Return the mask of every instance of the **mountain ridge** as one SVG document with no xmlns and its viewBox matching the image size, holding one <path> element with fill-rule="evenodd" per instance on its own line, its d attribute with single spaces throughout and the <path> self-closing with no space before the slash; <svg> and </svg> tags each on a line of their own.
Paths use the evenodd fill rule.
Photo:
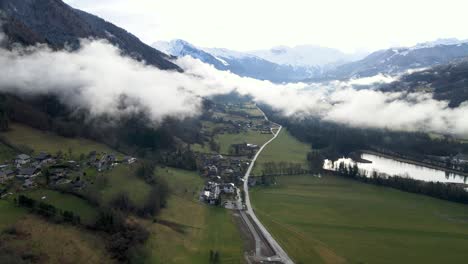
<svg viewBox="0 0 468 264">
<path fill-rule="evenodd" d="M 284 65 L 274 63 L 251 54 L 219 48 L 204 48 L 198 47 L 184 40 L 176 39 L 169 41 L 160 41 L 152 44 L 152 46 L 165 52 L 169 55 L 177 57 L 190 56 L 212 65 L 219 70 L 226 71 L 230 71 L 235 74 L 245 77 L 249 77 L 262 80 L 267 80 L 278 83 L 285 82 L 296 82 L 311 77 L 315 76 L 321 73 L 320 67 L 312 67 Z"/>
<path fill-rule="evenodd" d="M 60 0 L 26 0 L 22 1 L 8 0 L 0 0 L 0 14 L 3 21 L 2 28 L 9 40 L 10 44 L 18 42 L 24 45 L 33 45 L 37 43 L 43 43 L 48 45 L 54 49 L 61 49 L 67 46 L 74 48 L 79 48 L 81 38 L 90 38 L 105 39 L 114 45 L 118 46 L 125 54 L 138 60 L 165 70 L 173 70 L 182 71 L 179 67 L 170 61 L 171 58 L 165 54 L 145 44 L 132 34 L 121 28 L 101 18 L 77 9 L 73 8 Z"/>
<path fill-rule="evenodd" d="M 453 39 L 449 42 L 442 40 L 431 42 L 420 43 L 412 47 L 405 47 L 391 48 L 377 51 L 370 54 L 362 60 L 357 61 L 341 65 L 325 73 L 322 79 L 345 79 L 367 77 L 373 76 L 379 74 L 384 74 L 395 75 L 403 73 L 408 70 L 422 68 L 432 67 L 438 65 L 442 65 L 468 56 L 468 42 L 464 41 L 458 41 L 454 42 Z"/>
</svg>

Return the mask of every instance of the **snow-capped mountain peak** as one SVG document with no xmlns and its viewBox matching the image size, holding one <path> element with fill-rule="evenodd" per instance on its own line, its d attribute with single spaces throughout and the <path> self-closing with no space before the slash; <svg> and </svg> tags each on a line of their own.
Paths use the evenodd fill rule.
<svg viewBox="0 0 468 264">
<path fill-rule="evenodd" d="M 221 48 L 200 48 L 183 40 L 177 39 L 168 42 L 164 41 L 160 41 L 153 44 L 153 47 L 173 56 L 179 57 L 186 56 L 190 56 L 212 65 L 219 70 L 228 70 L 238 75 L 276 82 L 282 82 L 299 81 L 317 75 L 321 70 L 320 68 L 308 66 L 293 66 L 286 64 L 275 63 L 252 54 Z"/>
<path fill-rule="evenodd" d="M 430 41 L 416 44 L 416 45 L 410 48 L 411 49 L 431 48 L 434 47 L 443 45 L 447 46 L 452 45 L 460 45 L 466 43 L 468 43 L 468 40 L 460 40 L 456 38 L 441 38 L 443 39 L 438 39 L 434 41 Z"/>
</svg>

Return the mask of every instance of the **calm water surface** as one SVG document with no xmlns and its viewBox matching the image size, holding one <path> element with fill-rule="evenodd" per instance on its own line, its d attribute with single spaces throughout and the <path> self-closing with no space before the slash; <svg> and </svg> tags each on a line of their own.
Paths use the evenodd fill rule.
<svg viewBox="0 0 468 264">
<path fill-rule="evenodd" d="M 368 176 L 374 171 L 391 175 L 396 175 L 409 177 L 414 179 L 426 181 L 458 183 L 468 183 L 468 177 L 431 168 L 398 161 L 380 156 L 364 153 L 360 157 L 373 162 L 371 163 L 357 163 L 359 168 L 365 171 Z M 324 166 L 325 169 L 334 169 L 338 168 L 340 162 L 344 162 L 347 164 L 354 164 L 351 159 L 342 158 L 337 161 L 333 162 L 326 160 Z"/>
</svg>

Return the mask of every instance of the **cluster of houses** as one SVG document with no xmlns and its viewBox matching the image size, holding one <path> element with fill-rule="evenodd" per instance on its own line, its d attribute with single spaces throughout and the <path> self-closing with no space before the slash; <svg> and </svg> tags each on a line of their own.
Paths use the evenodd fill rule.
<svg viewBox="0 0 468 264">
<path fill-rule="evenodd" d="M 198 154 L 197 159 L 198 167 L 201 168 L 201 174 L 206 177 L 214 181 L 222 180 L 225 181 L 236 182 L 242 178 L 250 162 L 249 160 L 244 157 L 230 156 L 225 156 L 218 154 Z"/>
<path fill-rule="evenodd" d="M 17 155 L 13 161 L 5 164 L 0 165 L 0 183 L 4 184 L 16 178 L 22 182 L 22 188 L 30 188 L 35 186 L 35 178 L 41 174 L 41 170 L 43 166 L 48 166 L 55 163 L 55 158 L 54 160 L 50 154 L 42 152 L 37 155 L 38 156 L 32 157 L 26 154 L 21 154 Z"/>
<path fill-rule="evenodd" d="M 209 204 L 217 204 L 221 194 L 226 194 L 230 195 L 239 193 L 237 191 L 236 183 L 241 183 L 244 174 L 249 165 L 249 160 L 243 157 L 225 156 L 218 154 L 212 155 L 204 154 L 200 154 L 197 158 L 202 175 L 207 178 L 207 182 L 202 191 L 200 196 L 201 200 Z"/>
<path fill-rule="evenodd" d="M 204 187 L 201 194 L 200 198 L 205 202 L 212 205 L 215 205 L 220 203 L 220 195 L 224 193 L 224 194 L 228 194 L 232 195 L 237 193 L 237 188 L 234 183 L 221 183 L 213 182 L 209 181 Z"/>
<path fill-rule="evenodd" d="M 235 144 L 231 145 L 231 151 L 233 155 L 243 156 L 247 156 L 251 157 L 252 156 L 258 151 L 260 147 L 258 145 L 246 143 L 241 143 L 243 144 Z"/>
<path fill-rule="evenodd" d="M 464 164 L 468 164 L 468 155 L 465 155 L 460 153 L 456 155 L 453 158 L 453 162 L 457 164 L 464 165 Z"/>
<path fill-rule="evenodd" d="M 451 169 L 458 170 L 464 172 L 468 172 L 468 155 L 467 155 L 460 153 L 454 156 L 438 156 L 426 155 L 426 157 L 427 158 L 423 159 L 423 162 L 431 164 L 442 167 L 447 167 Z"/>
<path fill-rule="evenodd" d="M 0 165 L 0 184 L 15 183 L 19 183 L 22 189 L 29 189 L 37 186 L 37 177 L 44 173 L 45 183 L 54 186 L 66 184 L 72 184 L 72 188 L 82 188 L 87 184 L 77 176 L 82 168 L 93 167 L 99 172 L 110 169 L 118 163 L 132 164 L 137 160 L 133 157 L 125 157 L 121 160 L 117 160 L 116 155 L 104 153 L 98 154 L 95 150 L 88 155 L 87 160 L 83 160 L 79 162 L 72 160 L 67 160 L 61 157 L 55 156 L 45 152 L 40 152 L 37 156 L 32 156 L 25 154 L 20 154 L 16 156 L 14 160 Z"/>
</svg>

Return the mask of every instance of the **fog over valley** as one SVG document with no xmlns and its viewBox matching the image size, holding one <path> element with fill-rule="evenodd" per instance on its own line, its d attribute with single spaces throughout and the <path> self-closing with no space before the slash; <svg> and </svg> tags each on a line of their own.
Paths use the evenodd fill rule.
<svg viewBox="0 0 468 264">
<path fill-rule="evenodd" d="M 349 264 L 353 263 L 394 264 L 460 264 L 468 259 L 468 23 L 467 0 L 354 0 L 227 1 L 201 0 L 0 0 L 0 264 L 84 263 L 161 264 Z"/>
<path fill-rule="evenodd" d="M 301 118 L 312 117 L 354 126 L 410 131 L 423 131 L 457 135 L 468 135 L 468 122 L 463 122 L 464 116 L 468 109 L 468 103 L 464 103 L 455 108 L 448 107 L 448 102 L 435 100 L 430 93 L 384 92 L 372 89 L 362 89 L 363 86 L 369 88 L 396 80 L 398 77 L 379 75 L 346 81 L 331 81 L 320 83 L 293 83 L 279 84 L 238 76 L 228 71 L 222 71 L 189 56 L 178 58 L 174 62 L 182 68 L 185 72 L 164 71 L 137 61 L 125 55 L 116 47 L 105 41 L 82 39 L 80 49 L 55 51 L 44 45 L 29 47 L 17 47 L 12 50 L 1 49 L 0 64 L 4 71 L 4 77 L 0 80 L 1 90 L 21 95 L 51 93 L 59 95 L 60 99 L 69 106 L 88 109 L 92 115 L 107 114 L 117 116 L 121 114 L 145 109 L 150 113 L 152 120 L 156 123 L 167 116 L 183 118 L 200 114 L 200 105 L 203 97 L 229 93 L 235 91 L 243 95 L 250 95 L 259 103 L 265 103 L 280 111 L 285 115 Z"/>
</svg>

